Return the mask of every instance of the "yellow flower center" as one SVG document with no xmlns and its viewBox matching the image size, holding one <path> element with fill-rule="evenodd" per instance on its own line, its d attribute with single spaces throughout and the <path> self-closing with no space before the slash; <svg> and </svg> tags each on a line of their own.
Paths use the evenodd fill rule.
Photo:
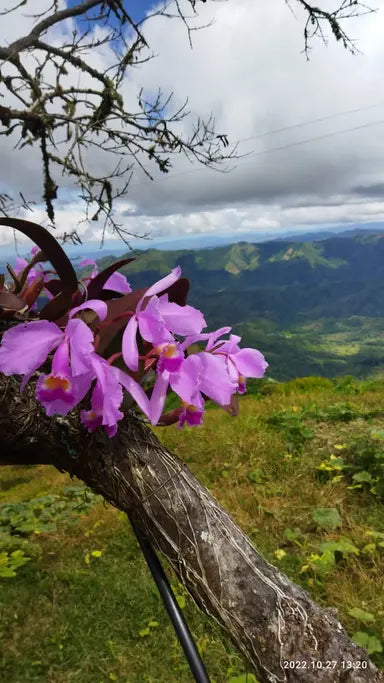
<svg viewBox="0 0 384 683">
<path fill-rule="evenodd" d="M 70 390 L 70 383 L 69 379 L 56 377 L 51 375 L 44 380 L 44 388 L 50 391 L 54 391 L 60 389 L 62 389 L 64 392 Z"/>
<path fill-rule="evenodd" d="M 177 352 L 177 348 L 176 344 L 171 343 L 169 344 L 163 344 L 159 345 L 154 349 L 157 354 L 160 355 L 162 354 L 164 358 L 171 358 L 175 356 Z"/>
<path fill-rule="evenodd" d="M 199 409 L 193 405 L 186 403 L 188 402 L 182 401 L 182 407 L 189 411 L 187 412 L 192 412 L 192 413 L 197 411 Z"/>
</svg>

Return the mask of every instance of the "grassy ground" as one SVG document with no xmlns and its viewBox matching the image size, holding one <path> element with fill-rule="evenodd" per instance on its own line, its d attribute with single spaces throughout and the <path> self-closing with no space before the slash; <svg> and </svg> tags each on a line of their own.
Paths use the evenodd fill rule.
<svg viewBox="0 0 384 683">
<path fill-rule="evenodd" d="M 320 604 L 336 607 L 347 632 L 367 648 L 376 664 L 384 667 L 384 516 L 384 382 L 358 383 L 349 379 L 338 382 L 308 378 L 284 384 L 266 385 L 241 402 L 241 414 L 236 420 L 217 410 L 208 410 L 203 428 L 179 431 L 176 427 L 156 430 L 166 445 L 179 455 L 236 519 L 268 560 L 281 567 L 294 581 L 303 585 Z M 65 476 L 48 467 L 10 468 L 0 470 L 0 679 L 12 683 L 31 681 L 95 683 L 191 682 L 191 676 L 125 517 L 92 494 L 86 494 Z M 213 681 L 221 683 L 246 681 L 244 661 L 216 625 L 200 613 L 174 577 L 170 576 Z"/>
</svg>

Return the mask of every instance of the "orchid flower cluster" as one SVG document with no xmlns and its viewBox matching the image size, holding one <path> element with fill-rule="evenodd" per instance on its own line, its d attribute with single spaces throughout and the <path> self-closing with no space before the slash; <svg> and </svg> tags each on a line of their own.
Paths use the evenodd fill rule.
<svg viewBox="0 0 384 683">
<path fill-rule="evenodd" d="M 64 318 L 55 321 L 44 319 L 29 319 L 3 332 L 0 350 L 0 372 L 6 375 L 22 375 L 21 392 L 35 373 L 39 375 L 36 385 L 36 398 L 43 405 L 48 416 L 64 416 L 84 400 L 91 389 L 90 404 L 80 412 L 81 423 L 90 432 L 103 425 L 109 437 L 113 437 L 123 416 L 122 405 L 125 391 L 153 425 L 177 422 L 180 428 L 185 424 L 196 427 L 202 423 L 206 400 L 210 399 L 224 408 L 233 405 L 236 395 L 246 393 L 246 378 L 262 378 L 268 365 L 260 351 L 239 347 L 240 337 L 231 333 L 231 327 L 223 327 L 213 332 L 203 332 L 207 324 L 201 311 L 187 304 L 181 305 L 169 299 L 169 290 L 181 279 L 181 268 L 177 267 L 145 291 L 133 309 L 111 318 L 109 304 L 103 297 L 91 298 L 71 307 Z M 119 350 L 106 358 L 99 352 L 101 331 L 118 320 L 120 324 Z M 132 290 L 124 275 L 115 272 L 104 282 L 103 289 L 119 297 L 130 294 Z M 31 287 L 39 277 L 49 293 L 49 278 L 38 263 L 36 268 L 29 268 L 27 284 Z M 180 399 L 179 409 L 164 414 L 166 398 L 171 389 Z M 80 266 L 93 265 L 93 272 L 81 281 L 87 290 L 99 275 L 95 261 L 84 260 Z M 14 272 L 18 275 L 29 263 L 20 258 Z M 155 379 L 150 389 L 143 387 L 143 381 L 149 377 L 149 371 Z M 38 372 L 44 366 L 45 372 Z"/>
</svg>

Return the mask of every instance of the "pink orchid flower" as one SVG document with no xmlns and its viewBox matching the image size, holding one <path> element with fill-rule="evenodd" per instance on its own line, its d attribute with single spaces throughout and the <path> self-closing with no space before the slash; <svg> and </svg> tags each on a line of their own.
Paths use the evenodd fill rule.
<svg viewBox="0 0 384 683">
<path fill-rule="evenodd" d="M 21 387 L 22 392 L 34 372 L 44 363 L 51 352 L 56 349 L 52 362 L 51 374 L 39 376 L 36 388 L 36 396 L 43 404 L 48 415 L 58 414 L 65 415 L 86 395 L 92 381 L 92 369 L 90 363 L 90 356 L 94 351 L 92 332 L 82 320 L 73 318 L 76 313 L 87 308 L 95 311 L 102 321 L 107 315 L 107 306 L 103 301 L 91 300 L 71 310 L 65 330 L 61 330 L 55 323 L 42 320 L 33 321 L 12 327 L 3 334 L 0 350 L 0 371 L 6 375 L 19 374 L 24 375 Z"/>
<path fill-rule="evenodd" d="M 43 282 L 47 281 L 50 277 L 48 275 L 44 275 L 44 271 L 43 267 L 41 263 L 37 263 L 35 267 L 31 268 L 27 276 L 27 283 L 29 287 L 35 280 L 43 275 Z M 15 274 L 18 275 L 30 264 L 26 259 L 21 257 L 16 257 L 16 263 L 14 269 Z M 41 250 L 36 246 L 31 249 L 31 259 Z"/>
<path fill-rule="evenodd" d="M 13 327 L 4 333 L 0 350 L 0 371 L 6 375 L 23 374 L 22 391 L 33 374 L 46 360 L 50 352 L 56 348 L 52 363 L 51 372 L 40 376 L 36 386 L 36 397 L 44 406 L 48 417 L 57 414 L 64 416 L 84 398 L 96 378 L 96 383 L 92 394 L 90 411 L 81 410 L 81 422 L 91 431 L 102 424 L 111 438 L 117 432 L 117 422 L 123 418 L 123 413 L 119 410 L 123 397 L 122 386 L 130 393 L 144 413 L 149 416 L 149 401 L 144 391 L 134 380 L 119 369 L 112 366 L 95 352 L 92 332 L 82 320 L 74 318 L 75 314 L 85 309 L 93 309 L 102 321 L 107 313 L 107 304 L 98 300 L 90 300 L 71 310 L 64 332 L 54 323 L 43 320 L 30 322 Z"/>
<path fill-rule="evenodd" d="M 167 371 L 166 367 L 159 362 L 157 368 L 159 376 L 155 383 L 150 402 L 150 417 L 152 424 L 156 424 L 160 418 L 164 407 L 166 396 L 169 386 L 181 397 L 183 409 L 179 418 L 179 427 L 186 423 L 192 426 L 197 424 L 201 424 L 204 405 L 202 394 L 206 395 L 220 405 L 225 406 L 230 404 L 231 396 L 236 392 L 243 394 L 246 389 L 246 377 L 262 378 L 268 365 L 260 351 L 250 348 L 240 349 L 238 344 L 241 340 L 240 336 L 230 335 L 229 342 L 219 338 L 224 334 L 230 333 L 231 327 L 223 327 L 214 332 L 189 336 L 178 346 L 178 352 L 180 356 L 188 346 L 199 341 L 207 341 L 206 350 L 192 355 L 183 360 L 175 372 Z"/>
<path fill-rule="evenodd" d="M 199 397 L 196 396 L 196 401 L 197 405 L 189 404 L 185 402 L 182 402 L 182 410 L 180 414 L 178 424 L 178 428 L 180 429 L 186 424 L 189 426 L 199 426 L 203 423 L 204 404 L 204 400 L 199 401 Z"/>
<path fill-rule="evenodd" d="M 181 306 L 168 300 L 168 295 L 156 296 L 167 289 L 181 277 L 181 268 L 177 267 L 168 275 L 157 282 L 148 289 L 137 305 L 135 314 L 131 317 L 124 331 L 122 342 L 122 350 L 123 358 L 128 368 L 136 372 L 138 368 L 139 354 L 137 344 L 137 334 L 138 330 L 143 339 L 153 344 L 155 348 L 163 349 L 161 357 L 170 359 L 175 352 L 175 358 L 181 355 L 173 335 L 192 335 L 200 332 L 207 325 L 200 311 L 189 305 Z M 143 302 L 151 296 L 145 308 L 143 308 Z"/>
<path fill-rule="evenodd" d="M 222 356 L 225 360 L 228 373 L 233 382 L 237 383 L 237 390 L 239 394 L 244 394 L 246 390 L 246 378 L 263 378 L 268 365 L 264 357 L 258 350 L 250 348 L 240 349 L 239 344 L 241 337 L 231 334 L 229 340 L 218 339 L 223 335 L 231 331 L 231 327 L 223 327 L 214 332 L 200 335 L 196 335 L 186 338 L 181 347 L 185 348 L 194 342 L 207 340 L 206 351 L 201 353 L 209 352 L 217 356 Z"/>
<path fill-rule="evenodd" d="M 125 416 L 119 409 L 123 399 L 123 394 L 121 386 L 115 373 L 115 368 L 109 365 L 107 361 L 96 354 L 92 354 L 90 358 L 91 365 L 97 380 L 91 398 L 91 411 L 82 410 L 80 414 L 80 418 L 83 425 L 86 426 L 89 432 L 93 431 L 97 427 L 103 425 L 108 435 L 113 438 L 117 431 L 117 422 Z"/>
<path fill-rule="evenodd" d="M 92 394 L 91 401 L 91 410 L 88 411 L 82 410 L 80 416 L 82 424 L 91 432 L 97 427 L 103 425 L 109 437 L 115 436 L 117 429 L 117 422 L 123 418 L 124 414 L 119 410 L 123 397 L 122 388 L 123 386 L 134 399 L 144 413 L 149 417 L 149 400 L 141 386 L 134 380 L 119 368 L 111 366 L 106 360 L 94 353 L 90 359 L 97 381 Z"/>
<path fill-rule="evenodd" d="M 43 282 L 46 282 L 50 280 L 50 273 L 45 273 L 43 265 L 39 262 L 33 267 L 29 270 L 27 277 L 27 283 L 29 287 L 36 279 L 43 277 Z M 20 257 L 16 257 L 16 263 L 14 269 L 15 274 L 18 275 L 23 272 L 25 268 L 29 265 L 29 261 L 27 259 Z M 31 260 L 33 259 L 40 250 L 40 248 L 36 246 L 31 249 Z"/>
<path fill-rule="evenodd" d="M 108 289 L 118 293 L 125 294 L 130 293 L 132 290 L 125 276 L 121 273 L 115 272 L 108 279 L 102 289 Z M 88 283 L 98 275 L 98 268 L 97 264 L 94 260 L 90 259 L 85 259 L 79 263 L 79 266 L 86 266 L 93 265 L 93 270 L 91 274 L 87 277 L 82 279 Z"/>
<path fill-rule="evenodd" d="M 229 341 L 219 340 L 220 345 L 215 347 L 212 351 L 213 354 L 224 356 L 226 360 L 228 373 L 232 380 L 238 383 L 238 393 L 244 394 L 246 390 L 246 378 L 263 378 L 268 365 L 264 357 L 258 350 L 250 348 L 240 349 L 239 344 L 241 337 L 234 335 L 230 335 Z M 216 339 L 212 344 L 217 343 Z"/>
<path fill-rule="evenodd" d="M 43 267 L 41 263 L 37 263 L 28 273 L 26 282 L 29 287 L 38 279 L 42 278 L 44 283 L 48 282 L 51 278 L 49 273 L 45 273 Z M 25 258 L 17 257 L 16 262 L 14 269 L 15 274 L 18 275 L 23 272 L 25 268 L 30 264 Z M 31 249 L 31 259 L 41 250 L 36 246 Z M 48 299 L 52 299 L 53 295 L 46 288 L 45 293 Z M 31 308 L 31 310 L 37 310 L 37 303 L 35 302 Z"/>
<path fill-rule="evenodd" d="M 229 375 L 224 360 L 211 354 L 203 352 L 191 355 L 185 359 L 177 372 L 164 371 L 159 373 L 153 389 L 150 401 L 150 419 L 152 424 L 157 424 L 163 411 L 169 385 L 181 399 L 183 408 L 181 416 L 181 424 L 200 424 L 204 408 L 203 394 L 220 405 L 224 406 L 229 404 L 231 397 L 236 391 L 237 385 Z"/>
<path fill-rule="evenodd" d="M 171 342 L 165 342 L 154 347 L 154 352 L 159 358 L 157 365 L 157 370 L 159 374 L 165 371 L 173 372 L 177 372 L 180 368 L 183 362 L 185 355 L 179 343 L 175 341 Z"/>
</svg>

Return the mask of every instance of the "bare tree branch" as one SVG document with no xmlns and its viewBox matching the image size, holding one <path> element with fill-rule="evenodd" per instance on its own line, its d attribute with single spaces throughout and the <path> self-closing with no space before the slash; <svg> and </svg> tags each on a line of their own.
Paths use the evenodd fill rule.
<svg viewBox="0 0 384 683">
<path fill-rule="evenodd" d="M 117 201 L 127 195 L 135 171 L 154 179 L 154 170 L 166 175 L 172 167 L 174 157 L 183 154 L 190 161 L 220 170 L 228 170 L 227 162 L 238 157 L 236 145 L 229 144 L 228 134 L 222 131 L 217 135 L 213 115 L 206 120 L 198 118 L 194 125 L 183 126 L 189 132 L 181 133 L 179 123 L 188 122 L 189 113 L 185 104 L 172 112 L 172 95 L 165 95 L 160 91 L 150 98 L 140 91 L 137 97 L 138 110 L 132 112 L 124 97 L 127 71 L 153 58 L 143 30 L 148 22 L 159 16 L 182 21 L 187 30 L 188 39 L 192 47 L 192 32 L 203 27 L 193 23 L 198 16 L 198 5 L 206 0 L 187 0 L 191 11 L 188 16 L 180 0 L 165 3 L 138 21 L 133 19 L 122 0 L 86 0 L 60 11 L 55 0 L 48 8 L 33 17 L 35 22 L 28 34 L 0 48 L 0 95 L 3 99 L 0 109 L 0 134 L 16 141 L 16 149 L 22 150 L 26 147 L 40 147 L 42 162 L 43 195 L 49 220 L 54 224 L 54 206 L 60 184 L 58 173 L 69 179 L 70 186 L 78 188 L 85 207 L 85 219 L 104 220 L 103 235 L 109 226 L 119 234 L 125 234 L 124 228 L 116 223 L 114 211 Z M 298 3 L 308 16 L 304 28 L 304 49 L 308 57 L 311 40 L 317 36 L 326 41 L 325 26 L 346 49 L 356 52 L 355 46 L 342 27 L 345 20 L 372 11 L 358 0 L 338 0 L 335 11 L 328 11 L 303 0 L 284 0 Z M 95 66 L 90 57 L 101 49 L 107 50 L 108 60 L 105 70 Z M 3 12 L 4 18 L 11 14 L 14 18 L 29 5 L 30 0 L 23 0 Z M 61 25 L 65 39 L 55 44 L 49 29 Z M 96 175 L 93 169 L 102 164 L 103 172 Z M 103 31 L 94 33 L 94 25 L 102 27 Z M 96 161 L 92 164 L 88 157 L 91 153 Z M 67 22 L 75 20 L 74 27 Z"/>
<path fill-rule="evenodd" d="M 359 51 L 355 43 L 347 34 L 343 28 L 342 23 L 345 19 L 349 19 L 371 13 L 375 11 L 360 1 L 352 0 L 343 0 L 334 11 L 327 11 L 304 0 L 294 0 L 307 12 L 307 17 L 304 29 L 304 51 L 308 59 L 309 56 L 310 44 L 314 37 L 319 37 L 327 45 L 326 35 L 323 30 L 323 25 L 328 27 L 336 40 L 341 42 L 344 48 L 349 50 L 353 54 L 357 54 Z M 286 4 L 290 6 L 290 0 L 285 0 Z"/>
</svg>

